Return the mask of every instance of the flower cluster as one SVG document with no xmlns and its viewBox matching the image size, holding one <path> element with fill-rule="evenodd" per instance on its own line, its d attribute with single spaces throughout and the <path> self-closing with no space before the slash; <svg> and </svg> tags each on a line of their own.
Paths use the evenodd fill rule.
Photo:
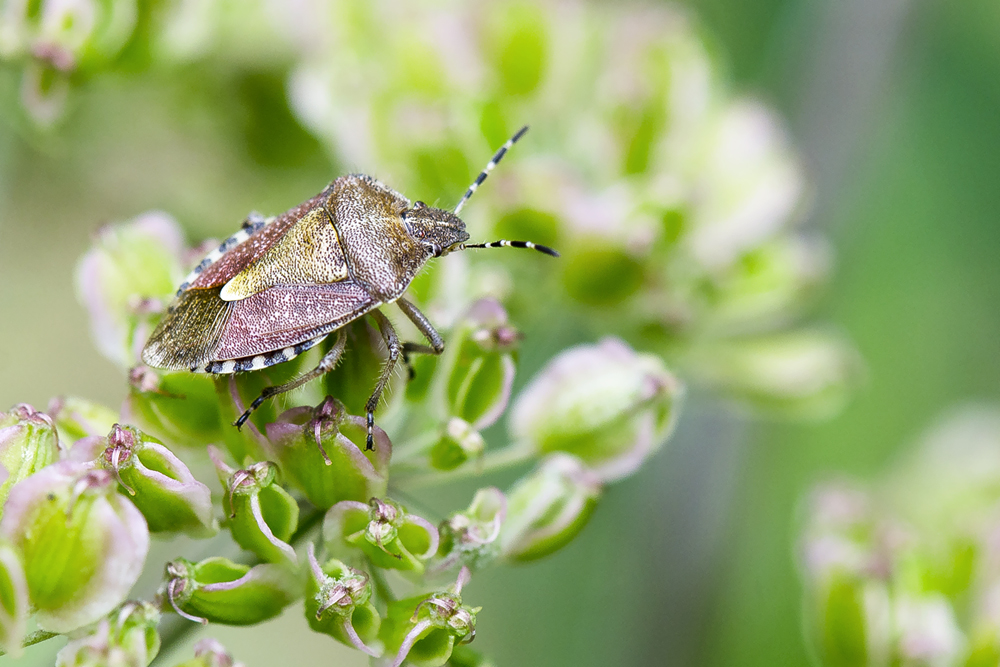
<svg viewBox="0 0 1000 667">
<path fill-rule="evenodd" d="M 843 481 L 826 483 L 816 488 L 807 500 L 800 552 L 805 589 L 805 613 L 808 632 L 823 665 L 935 665 L 939 667 L 994 664 L 1000 654 L 1000 557 L 997 538 L 1000 533 L 1000 411 L 982 407 L 970 407 L 956 412 L 930 431 L 918 449 L 880 482 L 869 486 Z"/>
<path fill-rule="evenodd" d="M 241 430 L 231 425 L 262 392 L 314 367 L 334 340 L 262 371 L 226 376 L 163 372 L 140 364 L 139 350 L 208 246 L 187 248 L 178 224 L 163 212 L 102 228 L 77 269 L 77 292 L 89 313 L 94 343 L 129 379 L 120 411 L 71 397 L 55 399 L 45 412 L 20 404 L 0 418 L 0 648 L 9 652 L 56 633 L 71 637 L 59 659 L 65 665 L 147 665 L 160 649 L 160 618 L 242 626 L 261 623 L 302 599 L 308 627 L 390 665 L 481 664 L 469 647 L 481 608 L 470 605 L 469 580 L 487 566 L 541 559 L 566 545 L 583 529 L 607 486 L 632 474 L 670 437 L 685 387 L 671 369 L 773 412 L 794 415 L 826 414 L 841 403 L 854 377 L 853 353 L 836 335 L 794 324 L 829 264 L 824 246 L 797 228 L 804 188 L 801 170 L 776 117 L 759 102 L 730 96 L 687 18 L 675 9 L 562 2 L 437 3 L 432 9 L 392 0 L 232 3 L 71 0 L 13 1 L 0 14 L 0 58 L 23 66 L 23 107 L 44 125 L 61 114 L 69 89 L 129 58 L 165 67 L 206 58 L 282 71 L 292 113 L 340 160 L 427 201 L 458 199 L 488 154 L 526 120 L 536 129 L 519 147 L 519 167 L 495 174 L 465 218 L 476 239 L 527 239 L 560 247 L 560 263 L 455 253 L 429 265 L 408 290 L 448 341 L 441 356 L 414 354 L 411 378 L 391 377 L 368 450 L 365 402 L 387 354 L 377 330 L 363 317 L 342 327 L 348 352 L 335 370 L 287 395 L 263 403 Z M 574 340 L 591 341 L 562 350 L 514 395 L 522 331 L 539 329 L 556 314 L 578 325 Z M 171 559 L 156 593 L 133 592 L 153 536 L 208 538 L 224 533 L 214 556 Z M 465 507 L 436 518 L 402 501 L 428 486 L 471 477 L 484 479 Z M 233 664 L 222 646 L 199 643 L 192 665 Z M 489 472 L 518 466 L 524 474 L 505 490 L 491 484 Z M 483 433 L 506 416 L 507 445 L 488 443 Z"/>
<path fill-rule="evenodd" d="M 7 473 L 0 523 L 0 572 L 10 593 L 0 612 L 0 646 L 16 654 L 25 638 L 30 615 L 42 633 L 71 635 L 60 665 L 147 665 L 158 652 L 161 614 L 175 614 L 190 622 L 252 625 L 274 617 L 296 600 L 303 599 L 310 628 L 391 664 L 441 665 L 459 648 L 467 658 L 479 610 L 463 601 L 463 590 L 474 573 L 492 564 L 538 559 L 566 545 L 585 525 L 606 485 L 633 473 L 670 435 L 683 387 L 657 356 L 637 353 L 614 337 L 563 351 L 512 398 L 519 335 L 499 302 L 484 297 L 468 306 L 445 331 L 449 344 L 444 355 L 413 360 L 415 377 L 380 409 L 373 450 L 365 450 L 367 420 L 358 416 L 385 354 L 365 320 L 347 325 L 351 354 L 340 367 L 294 396 L 295 406 L 282 410 L 281 399 L 264 404 L 241 431 L 230 425 L 267 384 L 279 383 L 316 362 L 324 347 L 262 372 L 223 377 L 161 372 L 138 364 L 137 349 L 170 300 L 172 276 L 182 275 L 194 255 L 177 242 L 181 232 L 166 215 L 151 214 L 101 232 L 79 266 L 78 285 L 100 351 L 128 370 L 130 390 L 120 413 L 75 397 L 54 399 L 46 414 L 23 404 L 0 416 L 0 459 Z M 534 467 L 506 491 L 487 485 L 474 494 L 468 507 L 433 520 L 401 504 L 389 488 L 403 492 L 496 469 L 534 463 Z M 222 530 L 231 537 L 231 550 L 194 561 L 180 555 L 168 563 L 155 599 L 127 601 L 145 562 L 151 535 L 208 538 Z M 489 449 L 481 432 L 509 412 L 510 445 Z M 207 452 L 218 480 L 198 479 Z"/>
</svg>

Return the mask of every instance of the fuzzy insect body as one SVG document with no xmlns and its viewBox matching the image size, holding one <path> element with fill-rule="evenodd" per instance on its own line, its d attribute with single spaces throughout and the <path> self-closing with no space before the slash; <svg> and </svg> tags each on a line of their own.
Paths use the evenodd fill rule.
<svg viewBox="0 0 1000 667">
<path fill-rule="evenodd" d="M 551 249 L 528 242 L 501 241 L 483 244 L 465 244 L 470 237 L 457 213 L 500 159 L 528 128 L 523 128 L 499 150 L 452 212 L 414 202 L 369 176 L 355 174 L 339 177 L 316 196 L 271 220 L 251 213 L 241 229 L 205 258 L 180 285 L 176 299 L 142 350 L 142 361 L 156 368 L 223 374 L 257 370 L 292 359 L 337 331 L 338 340 L 315 369 L 286 384 L 267 388 L 235 424 L 240 427 L 265 398 L 296 388 L 333 368 L 345 348 L 341 326 L 370 313 L 386 341 L 390 356 L 368 403 L 368 448 L 372 447 L 373 412 L 398 358 L 410 352 L 441 354 L 445 344 L 426 317 L 402 296 L 413 279 L 430 258 L 471 247 L 529 247 L 556 256 Z M 377 308 L 395 302 L 431 344 L 400 343 L 390 322 Z"/>
</svg>

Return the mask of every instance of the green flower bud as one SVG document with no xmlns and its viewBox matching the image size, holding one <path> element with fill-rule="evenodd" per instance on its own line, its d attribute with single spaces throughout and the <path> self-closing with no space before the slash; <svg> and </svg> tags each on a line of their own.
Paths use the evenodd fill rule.
<svg viewBox="0 0 1000 667">
<path fill-rule="evenodd" d="M 93 337 L 100 352 L 124 369 L 138 362 L 141 349 L 155 324 L 154 315 L 172 299 L 177 286 L 183 277 L 181 261 L 183 238 L 180 228 L 169 215 L 151 211 L 125 224 L 105 227 L 99 232 L 94 245 L 84 256 L 77 267 L 76 284 L 78 298 L 89 312 Z"/>
<path fill-rule="evenodd" d="M 144 430 L 173 445 L 199 447 L 222 440 L 224 424 L 220 414 L 220 407 L 213 378 L 202 374 L 160 372 L 139 364 L 129 371 L 130 391 L 122 410 L 122 419 L 136 424 Z"/>
<path fill-rule="evenodd" d="M 29 404 L 18 404 L 7 413 L 0 413 L 0 463 L 6 470 L 8 474 L 6 478 L 0 485 L 0 508 L 4 504 L 14 485 L 60 459 L 60 443 L 56 429 L 51 418 L 47 415 L 37 411 Z"/>
<path fill-rule="evenodd" d="M 505 559 L 516 561 L 529 561 L 545 556 L 559 549 L 575 537 L 587 522 L 601 493 L 601 480 L 578 459 L 567 454 L 552 454 L 542 461 L 534 472 L 520 480 L 507 494 L 507 515 L 500 532 L 501 553 Z"/>
<path fill-rule="evenodd" d="M 22 642 L 26 633 L 30 602 L 26 578 L 19 553 L 7 541 L 0 541 L 0 648 L 16 660 L 22 653 Z"/>
<path fill-rule="evenodd" d="M 301 594 L 301 585 L 296 575 L 287 567 L 271 564 L 263 564 L 252 567 L 219 557 L 211 557 L 196 564 L 180 558 L 166 565 L 166 579 L 159 592 L 162 609 L 167 605 L 184 618 L 201 623 L 215 622 L 230 625 L 252 625 L 275 617 Z"/>
<path fill-rule="evenodd" d="M 343 501 L 335 505 L 327 512 L 323 526 L 323 536 L 328 552 L 334 555 L 350 555 L 354 549 L 360 549 L 376 567 L 412 571 L 418 574 L 424 572 L 424 562 L 437 552 L 439 540 L 437 529 L 425 519 L 406 512 L 404 508 L 391 501 L 373 498 L 368 505 L 354 501 Z"/>
<path fill-rule="evenodd" d="M 564 351 L 546 365 L 517 398 L 509 418 L 511 432 L 518 441 L 541 452 L 561 451 L 575 455 L 585 462 L 602 481 L 613 481 L 634 473 L 645 459 L 667 439 L 676 420 L 676 403 L 682 395 L 682 385 L 656 356 L 637 354 L 619 339 L 607 338 L 595 345 L 582 345 Z"/>
<path fill-rule="evenodd" d="M 56 427 L 60 441 L 68 445 L 86 437 L 95 436 L 103 436 L 109 432 L 113 424 L 119 421 L 119 416 L 115 411 L 102 405 L 77 397 L 58 397 L 49 402 L 48 411 Z"/>
<path fill-rule="evenodd" d="M 705 382 L 747 400 L 752 405 L 766 412 L 798 418 L 823 418 L 838 412 L 846 402 L 861 373 L 861 363 L 856 352 L 840 335 L 814 330 L 794 331 L 704 344 L 689 354 L 690 369 Z"/>
<path fill-rule="evenodd" d="M 98 620 L 123 601 L 140 574 L 149 546 L 149 533 L 143 516 L 130 501 L 116 492 L 117 485 L 112 472 L 74 461 L 61 461 L 45 468 L 12 488 L 0 526 L 0 534 L 22 552 L 31 603 L 36 610 L 39 628 L 55 632 L 67 632 Z"/>
<path fill-rule="evenodd" d="M 512 354 L 520 338 L 520 333 L 508 324 L 507 313 L 499 303 L 492 299 L 482 299 L 473 305 L 457 327 L 454 343 L 455 351 L 447 360 L 446 398 L 449 414 L 470 423 L 477 431 L 494 423 L 508 406 L 516 368 Z"/>
<path fill-rule="evenodd" d="M 483 453 L 485 449 L 485 441 L 480 433 L 474 429 L 472 425 L 460 418 L 452 418 L 448 423 L 445 431 L 441 438 L 432 447 L 429 453 L 431 466 L 436 469 L 445 471 L 452 470 L 462 465 L 471 459 L 478 459 Z"/>
<path fill-rule="evenodd" d="M 208 537 L 218 532 L 218 524 L 214 517 L 210 489 L 193 477 L 187 466 L 159 441 L 131 427 L 114 424 L 109 435 L 101 441 L 106 446 L 99 459 L 100 464 L 115 473 L 122 487 L 146 519 L 150 531 L 154 533 L 171 533 L 182 532 L 195 537 Z"/>
<path fill-rule="evenodd" d="M 317 408 L 301 407 L 286 411 L 274 422 L 266 425 L 268 455 L 280 465 L 284 479 L 303 492 L 308 500 L 317 507 L 327 509 L 342 500 L 363 501 L 386 493 L 391 444 L 384 431 L 376 426 L 374 430 L 375 444 L 374 450 L 365 450 L 366 422 L 364 418 L 347 414 L 343 403 L 328 396 Z"/>
<path fill-rule="evenodd" d="M 819 240 L 787 235 L 774 239 L 746 254 L 741 260 L 728 267 L 724 274 L 713 279 L 711 294 L 711 307 L 704 328 L 715 334 L 728 334 L 780 324 L 798 309 L 826 278 L 831 261 L 829 248 Z"/>
<path fill-rule="evenodd" d="M 298 504 L 277 482 L 277 466 L 270 462 L 256 463 L 243 470 L 234 470 L 223 461 L 217 449 L 211 447 L 209 451 L 225 490 L 223 507 L 229 511 L 228 525 L 235 541 L 243 548 L 253 552 L 268 562 L 297 564 L 297 556 L 288 541 L 297 527 L 299 511 Z"/>
<path fill-rule="evenodd" d="M 147 667 L 156 656 L 160 647 L 160 639 L 156 629 L 160 619 L 160 612 L 155 606 L 147 602 L 127 602 L 116 612 L 101 621 L 89 634 L 71 639 L 57 655 L 56 667 Z"/>
<path fill-rule="evenodd" d="M 305 615 L 310 626 L 314 631 L 329 635 L 341 643 L 358 649 L 374 657 L 379 657 L 380 653 L 368 645 L 377 638 L 382 617 L 371 602 L 372 588 L 368 575 L 334 559 L 328 561 L 321 567 L 315 556 L 315 546 L 310 542 L 308 549 L 310 572 L 307 584 L 305 602 Z"/>
<path fill-rule="evenodd" d="M 892 628 L 890 602 L 886 585 L 881 582 L 867 580 L 844 573 L 828 578 L 822 588 L 807 596 L 810 603 L 807 615 L 811 618 L 810 633 L 825 665 L 844 667 L 859 665 L 887 665 L 889 656 Z"/>
<path fill-rule="evenodd" d="M 415 667 L 435 667 L 445 664 L 449 659 L 456 644 L 471 642 L 475 637 L 476 617 L 481 607 L 472 608 L 462 604 L 461 589 L 469 581 L 470 575 L 468 568 L 462 568 L 455 585 L 448 590 L 435 593 L 427 597 L 417 597 L 390 602 L 380 634 L 385 645 L 387 655 L 395 652 L 396 656 L 391 667 L 399 667 L 404 660 Z"/>
<path fill-rule="evenodd" d="M 455 512 L 441 524 L 440 531 L 441 540 L 438 554 L 443 558 L 437 569 L 447 569 L 457 564 L 468 567 L 472 571 L 482 568 L 496 559 L 500 552 L 499 540 L 500 531 L 505 519 L 507 510 L 507 500 L 501 491 L 494 487 L 487 487 L 477 491 L 468 509 L 463 512 Z"/>
<path fill-rule="evenodd" d="M 496 664 L 490 659 L 465 644 L 461 644 L 454 647 L 451 655 L 447 663 L 449 667 L 496 667 Z"/>
<path fill-rule="evenodd" d="M 194 647 L 195 658 L 180 664 L 175 667 L 246 667 L 243 663 L 235 660 L 217 640 L 210 638 L 198 640 Z"/>
</svg>

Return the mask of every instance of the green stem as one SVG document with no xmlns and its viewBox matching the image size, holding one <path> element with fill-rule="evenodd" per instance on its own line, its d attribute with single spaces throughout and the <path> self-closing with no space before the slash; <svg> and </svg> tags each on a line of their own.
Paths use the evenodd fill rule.
<svg viewBox="0 0 1000 667">
<path fill-rule="evenodd" d="M 370 575 L 377 594 L 387 605 L 397 599 L 385 577 L 384 573 L 368 559 Z"/>
<path fill-rule="evenodd" d="M 438 485 L 472 477 L 477 477 L 494 471 L 507 469 L 526 462 L 534 458 L 536 452 L 529 446 L 523 444 L 515 443 L 501 449 L 487 452 L 481 459 L 467 463 L 460 467 L 450 471 L 435 471 L 423 473 L 416 473 L 408 475 L 402 471 L 394 477 L 394 482 L 397 486 L 408 489 L 414 489 Z"/>
<path fill-rule="evenodd" d="M 21 645 L 26 648 L 61 635 L 58 633 L 51 632 L 40 630 L 27 634 Z M 0 650 L 0 656 L 6 655 L 5 651 Z"/>
</svg>

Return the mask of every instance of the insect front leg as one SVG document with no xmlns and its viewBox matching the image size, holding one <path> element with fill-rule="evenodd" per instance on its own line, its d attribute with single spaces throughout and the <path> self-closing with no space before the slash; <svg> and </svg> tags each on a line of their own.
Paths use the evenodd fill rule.
<svg viewBox="0 0 1000 667">
<path fill-rule="evenodd" d="M 406 315 L 428 341 L 430 346 L 409 342 L 403 343 L 402 347 L 403 359 L 407 366 L 411 381 L 415 374 L 409 360 L 408 353 L 418 353 L 440 355 L 444 349 L 444 341 L 425 315 L 412 303 L 401 297 L 396 302 L 401 311 Z"/>
<path fill-rule="evenodd" d="M 316 368 L 284 384 L 265 387 L 260 394 L 233 424 L 239 429 L 249 419 L 251 415 L 264 401 L 273 396 L 293 390 L 314 379 L 332 370 L 337 364 L 345 349 L 346 343 L 345 331 L 341 329 L 338 333 L 334 345 L 320 361 Z"/>
<path fill-rule="evenodd" d="M 374 449 L 373 440 L 374 412 L 378 405 L 381 395 L 390 379 L 396 363 L 403 352 L 403 347 L 400 343 L 396 332 L 389 319 L 378 310 L 373 310 L 371 314 L 375 320 L 386 344 L 388 351 L 388 358 L 373 392 L 366 404 L 367 431 L 366 450 Z"/>
</svg>

